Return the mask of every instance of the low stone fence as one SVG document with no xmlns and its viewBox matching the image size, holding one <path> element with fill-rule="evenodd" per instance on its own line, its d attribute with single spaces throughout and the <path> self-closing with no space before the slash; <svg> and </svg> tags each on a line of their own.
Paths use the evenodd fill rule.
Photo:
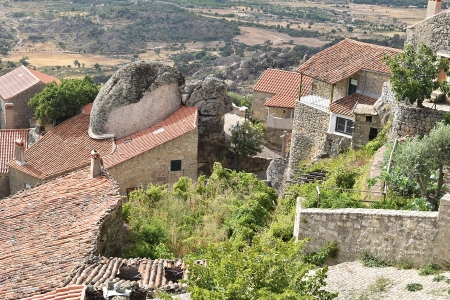
<svg viewBox="0 0 450 300">
<path fill-rule="evenodd" d="M 301 207 L 301 198 L 298 198 L 294 231 L 294 236 L 298 241 L 307 237 L 312 237 L 311 242 L 307 243 L 305 251 L 318 251 L 326 241 L 337 241 L 339 252 L 335 263 L 358 260 L 365 252 L 380 258 L 401 262 L 409 262 L 416 266 L 424 265 L 431 262 L 443 265 L 447 264 L 450 260 L 450 193 L 441 199 L 439 212 L 402 211 L 394 210 L 368 209 L 306 209 Z"/>
</svg>

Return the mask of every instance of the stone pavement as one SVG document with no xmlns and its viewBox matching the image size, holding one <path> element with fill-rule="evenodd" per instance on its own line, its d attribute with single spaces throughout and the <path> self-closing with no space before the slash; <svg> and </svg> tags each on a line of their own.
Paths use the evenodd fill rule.
<svg viewBox="0 0 450 300">
<path fill-rule="evenodd" d="M 337 299 L 385 299 L 406 300 L 410 299 L 419 300 L 450 299 L 450 295 L 448 292 L 450 288 L 450 284 L 446 283 L 445 279 L 439 282 L 433 282 L 433 278 L 437 275 L 419 276 L 417 269 L 402 270 L 394 267 L 374 268 L 364 267 L 360 261 L 342 263 L 329 267 L 326 290 L 340 293 Z M 419 291 L 413 292 L 407 291 L 406 286 L 411 283 L 418 283 L 423 285 L 423 289 Z M 450 277 L 450 272 L 443 272 L 439 275 L 444 275 L 448 280 Z M 380 284 L 382 281 L 386 284 Z"/>
</svg>

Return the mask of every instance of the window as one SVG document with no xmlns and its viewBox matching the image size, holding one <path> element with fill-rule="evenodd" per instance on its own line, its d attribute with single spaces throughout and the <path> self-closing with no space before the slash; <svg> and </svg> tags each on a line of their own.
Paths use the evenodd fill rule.
<svg viewBox="0 0 450 300">
<path fill-rule="evenodd" d="M 355 79 L 350 79 L 348 91 L 348 95 L 350 95 L 356 93 L 357 89 L 358 81 Z"/>
<path fill-rule="evenodd" d="M 366 123 L 372 123 L 372 116 L 366 116 Z"/>
<path fill-rule="evenodd" d="M 170 171 L 181 171 L 181 160 L 171 160 L 171 166 Z"/>
<path fill-rule="evenodd" d="M 352 135 L 353 131 L 354 122 L 352 120 L 339 117 L 337 117 L 336 122 L 336 126 L 335 131 L 338 132 L 350 135 Z"/>
<path fill-rule="evenodd" d="M 369 137 L 369 141 L 371 141 L 377 137 L 378 133 L 378 132 L 377 128 L 370 128 Z"/>
</svg>

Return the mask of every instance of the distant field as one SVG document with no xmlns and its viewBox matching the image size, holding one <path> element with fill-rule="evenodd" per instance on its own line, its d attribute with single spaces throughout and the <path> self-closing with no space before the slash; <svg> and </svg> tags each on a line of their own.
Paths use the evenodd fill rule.
<svg viewBox="0 0 450 300">
<path fill-rule="evenodd" d="M 301 38 L 291 37 L 288 35 L 283 33 L 279 33 L 275 31 L 270 31 L 265 29 L 250 27 L 241 27 L 241 31 L 242 35 L 236 37 L 237 41 L 250 45 L 262 44 L 269 39 L 274 45 L 278 45 L 283 43 L 287 43 L 288 41 L 293 40 L 295 44 L 301 44 L 306 45 L 312 47 L 319 47 L 324 45 L 330 41 L 323 41 L 319 39 L 315 38 Z"/>
</svg>

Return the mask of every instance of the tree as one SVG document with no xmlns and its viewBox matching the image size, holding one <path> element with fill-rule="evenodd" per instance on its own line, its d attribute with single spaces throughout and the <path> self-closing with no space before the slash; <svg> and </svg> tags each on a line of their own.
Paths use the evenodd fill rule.
<svg viewBox="0 0 450 300">
<path fill-rule="evenodd" d="M 353 28 L 354 29 L 352 26 L 348 26 L 347 29 L 348 32 L 353 32 Z"/>
<path fill-rule="evenodd" d="M 58 123 L 75 115 L 83 105 L 93 102 L 99 90 L 90 76 L 86 76 L 82 79 L 63 79 L 59 85 L 55 82 L 50 83 L 39 93 L 29 100 L 29 106 L 35 109 L 35 115 L 38 120 L 45 123 L 50 123 L 54 121 L 58 122 Z"/>
<path fill-rule="evenodd" d="M 8 60 L 7 63 L 7 67 L 10 68 L 15 68 L 16 66 L 17 65 L 13 62 Z"/>
<path fill-rule="evenodd" d="M 80 62 L 76 59 L 74 61 L 74 66 L 77 66 L 79 68 L 81 66 Z"/>
<path fill-rule="evenodd" d="M 154 52 L 159 56 L 161 51 L 161 48 L 154 48 Z"/>
<path fill-rule="evenodd" d="M 94 67 L 97 71 L 101 71 L 101 68 L 99 64 L 97 62 L 96 64 L 95 62 Z"/>
<path fill-rule="evenodd" d="M 416 102 L 418 107 L 423 107 L 423 101 L 431 96 L 431 92 L 439 88 L 446 94 L 449 94 L 450 90 L 448 83 L 444 80 L 437 82 L 438 73 L 442 70 L 449 75 L 449 66 L 445 59 L 439 59 L 432 49 L 424 44 L 420 45 L 417 52 L 410 43 L 404 48 L 403 53 L 393 57 L 385 57 L 385 61 L 391 70 L 391 84 L 397 101 L 408 101 L 412 104 Z"/>
<path fill-rule="evenodd" d="M 24 56 L 18 61 L 24 66 L 25 66 L 29 65 L 29 61 L 28 63 L 29 58 L 28 56 Z"/>
<path fill-rule="evenodd" d="M 295 300 L 300 299 L 331 299 L 336 298 L 337 294 L 324 291 L 327 267 L 317 269 L 315 265 L 304 263 L 301 254 L 304 242 L 285 242 L 275 239 L 260 240 L 254 238 L 253 245 L 244 249 L 235 246 L 228 242 L 209 246 L 201 258 L 205 260 L 207 264 L 201 265 L 192 260 L 187 260 L 189 267 L 188 291 L 192 292 L 192 298 L 202 300 L 211 299 L 232 300 L 273 299 Z"/>
<path fill-rule="evenodd" d="M 262 151 L 264 130 L 261 124 L 253 125 L 250 121 L 246 121 L 241 125 L 238 123 L 230 129 L 231 135 L 231 141 L 235 146 L 235 150 L 236 160 L 239 156 L 245 158 L 255 155 Z M 237 168 L 237 160 L 236 162 L 236 170 Z"/>
</svg>

